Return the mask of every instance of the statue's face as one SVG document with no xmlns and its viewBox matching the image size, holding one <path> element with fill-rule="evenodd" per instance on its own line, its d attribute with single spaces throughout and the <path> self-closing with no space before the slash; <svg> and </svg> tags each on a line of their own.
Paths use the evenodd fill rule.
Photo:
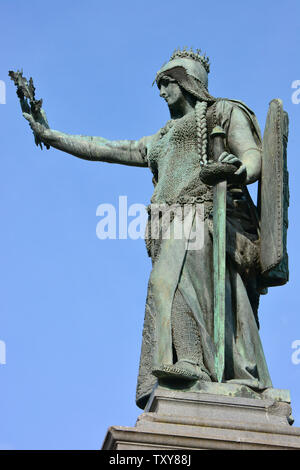
<svg viewBox="0 0 300 470">
<path fill-rule="evenodd" d="M 167 76 L 165 76 L 159 81 L 160 96 L 165 99 L 169 107 L 173 107 L 180 103 L 181 101 L 185 99 L 181 89 L 177 82 L 175 81 L 171 78 Z"/>
</svg>

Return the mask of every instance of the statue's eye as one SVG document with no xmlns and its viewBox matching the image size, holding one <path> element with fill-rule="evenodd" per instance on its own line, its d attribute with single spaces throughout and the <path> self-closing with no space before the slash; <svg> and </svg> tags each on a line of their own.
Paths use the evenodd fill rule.
<svg viewBox="0 0 300 470">
<path fill-rule="evenodd" d="M 160 82 L 160 87 L 162 86 L 167 87 L 169 85 L 170 81 L 171 80 L 166 79 L 162 79 Z"/>
</svg>

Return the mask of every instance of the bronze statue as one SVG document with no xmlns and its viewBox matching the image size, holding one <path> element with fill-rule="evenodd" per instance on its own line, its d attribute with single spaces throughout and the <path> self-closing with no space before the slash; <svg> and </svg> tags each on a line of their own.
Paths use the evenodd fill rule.
<svg viewBox="0 0 300 470">
<path fill-rule="evenodd" d="M 261 392 L 272 385 L 259 336 L 258 307 L 260 294 L 265 292 L 268 286 L 285 284 L 288 278 L 287 260 L 285 246 L 288 198 L 287 185 L 283 183 L 286 167 L 287 120 L 279 99 L 271 102 L 263 144 L 255 114 L 241 101 L 212 97 L 208 91 L 209 62 L 201 51 L 176 50 L 169 61 L 156 74 L 155 81 L 169 108 L 170 120 L 156 134 L 133 141 L 128 140 L 110 141 L 104 138 L 65 134 L 49 128 L 45 114 L 32 93 L 28 93 L 28 84 L 19 73 L 9 72 L 17 86 L 24 116 L 29 121 L 37 143 L 56 148 L 80 158 L 150 168 L 153 176 L 154 191 L 148 208 L 149 214 L 146 243 L 153 265 L 149 281 L 136 400 L 138 405 L 143 409 L 157 381 L 189 388 L 198 381 L 237 383 Z M 191 239 L 174 237 L 176 215 L 169 219 L 170 237 L 163 237 L 162 224 L 154 237 L 151 216 L 153 208 L 168 207 L 171 213 L 189 206 L 189 234 L 201 230 L 202 245 L 190 248 Z M 259 205 L 254 204 L 247 190 L 247 185 L 259 181 Z M 203 215 L 200 230 L 197 225 L 197 211 L 200 207 Z"/>
</svg>

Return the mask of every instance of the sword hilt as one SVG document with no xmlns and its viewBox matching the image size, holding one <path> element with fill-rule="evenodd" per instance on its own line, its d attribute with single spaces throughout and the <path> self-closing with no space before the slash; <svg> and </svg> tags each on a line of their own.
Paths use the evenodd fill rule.
<svg viewBox="0 0 300 470">
<path fill-rule="evenodd" d="M 225 145 L 224 140 L 226 136 L 226 134 L 224 130 L 221 126 L 215 126 L 212 131 L 210 135 L 213 141 L 213 158 L 214 162 L 217 162 L 220 156 L 225 150 Z"/>
</svg>

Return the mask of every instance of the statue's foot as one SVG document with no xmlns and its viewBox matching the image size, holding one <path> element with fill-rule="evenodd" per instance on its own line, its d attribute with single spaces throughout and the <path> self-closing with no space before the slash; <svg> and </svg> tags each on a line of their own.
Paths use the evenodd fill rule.
<svg viewBox="0 0 300 470">
<path fill-rule="evenodd" d="M 154 375 L 158 378 L 165 379 L 169 379 L 171 378 L 179 380 L 190 381 L 200 380 L 201 381 L 211 381 L 209 375 L 198 366 L 195 364 L 183 361 L 179 361 L 173 365 L 164 365 L 152 371 L 153 375 Z"/>
</svg>

